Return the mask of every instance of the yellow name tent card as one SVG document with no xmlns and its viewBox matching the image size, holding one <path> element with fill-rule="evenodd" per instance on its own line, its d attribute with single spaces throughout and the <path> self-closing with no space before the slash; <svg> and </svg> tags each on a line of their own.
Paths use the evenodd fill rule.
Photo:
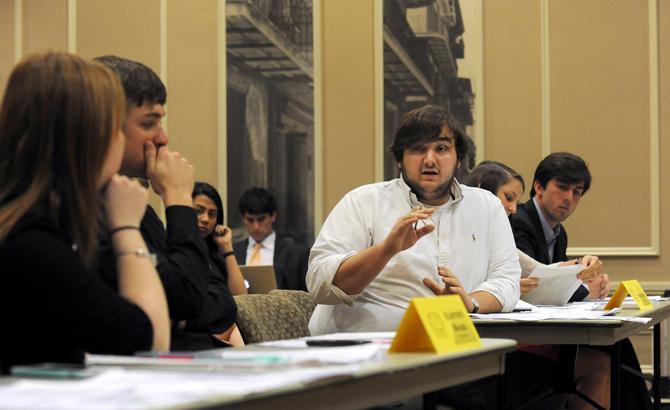
<svg viewBox="0 0 670 410">
<path fill-rule="evenodd" d="M 417 298 L 412 299 L 409 306 L 396 331 L 396 336 L 388 352 L 429 352 L 442 353 L 458 351 L 481 346 L 480 338 L 469 316 L 461 299 L 458 295 L 446 295 L 442 296 Z"/>
<path fill-rule="evenodd" d="M 609 310 L 615 308 L 620 307 L 628 294 L 631 295 L 637 304 L 640 310 L 645 310 L 650 309 L 654 306 L 647 296 L 640 284 L 637 280 L 630 280 L 626 281 L 622 281 L 619 285 L 607 304 L 604 309 Z"/>
</svg>

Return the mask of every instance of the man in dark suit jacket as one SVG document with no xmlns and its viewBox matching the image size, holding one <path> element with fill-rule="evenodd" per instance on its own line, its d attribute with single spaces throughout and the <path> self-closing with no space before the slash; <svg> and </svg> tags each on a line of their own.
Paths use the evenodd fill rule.
<svg viewBox="0 0 670 410">
<path fill-rule="evenodd" d="M 558 152 L 548 156 L 537 166 L 531 190 L 531 199 L 517 208 L 517 213 L 510 219 L 517 248 L 541 263 L 548 264 L 567 261 L 567 232 L 562 224 L 576 209 L 582 197 L 590 188 L 591 176 L 587 166 L 581 158 L 573 154 Z M 577 289 L 570 301 L 583 300 L 589 296 L 594 299 L 604 297 L 608 291 L 609 281 L 607 275 L 601 274 L 595 265 L 591 273 L 597 276 L 588 284 Z M 588 256 L 588 264 L 596 263 L 603 265 L 594 257 Z"/>
<path fill-rule="evenodd" d="M 591 185 L 591 175 L 584 161 L 573 153 L 552 153 L 540 162 L 535 173 L 529 201 L 517 207 L 517 213 L 510 219 L 517 248 L 541 263 L 549 264 L 568 260 L 566 255 L 568 239 L 566 230 L 561 223 L 573 213 L 580 201 Z M 650 396 L 642 379 L 624 370 L 621 374 L 621 386 L 628 386 L 621 396 L 622 408 L 639 409 L 651 409 Z M 599 269 L 594 269 L 595 279 L 587 286 L 580 286 L 572 297 L 571 301 L 584 300 L 588 295 L 592 298 L 602 298 L 608 293 L 609 281 L 606 274 L 602 274 Z M 639 362 L 632 344 L 627 338 L 619 342 L 621 363 L 641 373 Z M 595 262 L 602 266 L 594 256 L 587 256 L 583 259 L 590 258 L 589 263 Z M 611 354 L 609 345 L 596 348 Z"/>
<path fill-rule="evenodd" d="M 277 236 L 273 226 L 276 219 L 277 207 L 275 198 L 266 190 L 262 188 L 251 188 L 243 193 L 239 202 L 239 211 L 243 218 L 243 222 L 249 234 L 248 238 L 234 244 L 235 257 L 240 265 L 274 265 L 276 279 L 278 288 L 283 289 L 306 290 L 305 277 L 307 270 L 309 250 L 306 246 L 295 243 L 293 238 Z"/>
</svg>

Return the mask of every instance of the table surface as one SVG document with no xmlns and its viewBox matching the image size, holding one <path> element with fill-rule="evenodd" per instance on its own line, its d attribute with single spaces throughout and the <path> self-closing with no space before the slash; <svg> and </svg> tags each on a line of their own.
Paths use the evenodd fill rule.
<svg viewBox="0 0 670 410">
<path fill-rule="evenodd" d="M 225 408 L 248 409 L 287 408 L 334 409 L 351 408 L 364 408 L 387 404 L 433 391 L 503 373 L 505 354 L 515 349 L 517 342 L 507 339 L 482 339 L 482 347 L 460 352 L 444 354 L 410 353 L 385 354 L 384 359 L 363 364 L 360 370 L 348 376 L 321 380 L 308 384 L 288 384 L 281 388 L 257 394 L 244 396 L 218 396 L 177 408 L 193 408 L 204 409 Z"/>
<path fill-rule="evenodd" d="M 478 319 L 472 319 L 481 337 L 496 338 L 511 338 L 516 340 L 520 343 L 539 344 L 573 344 L 612 345 L 618 341 L 649 328 L 670 316 L 670 301 L 653 302 L 653 309 L 642 311 L 637 309 L 625 308 L 618 312 L 618 316 L 634 316 L 651 317 L 651 321 L 645 324 L 626 321 L 610 320 L 594 320 L 590 319 L 578 320 L 562 320 L 556 319 L 536 321 L 509 321 Z"/>
</svg>

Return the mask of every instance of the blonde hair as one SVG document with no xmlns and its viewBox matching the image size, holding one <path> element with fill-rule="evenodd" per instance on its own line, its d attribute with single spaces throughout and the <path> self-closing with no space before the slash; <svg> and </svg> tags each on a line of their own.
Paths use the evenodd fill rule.
<svg viewBox="0 0 670 410">
<path fill-rule="evenodd" d="M 16 66 L 10 76 L 0 110 L 0 241 L 4 241 L 12 229 L 29 210 L 52 221 L 72 237 L 85 264 L 90 266 L 96 251 L 102 210 L 98 182 L 110 145 L 111 137 L 119 132 L 125 119 L 125 96 L 117 76 L 101 64 L 63 53 L 46 53 L 27 57 Z"/>
</svg>

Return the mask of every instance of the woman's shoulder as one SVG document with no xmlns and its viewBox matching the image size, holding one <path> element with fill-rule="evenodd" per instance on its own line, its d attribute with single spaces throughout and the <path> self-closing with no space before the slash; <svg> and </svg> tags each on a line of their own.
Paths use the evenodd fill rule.
<svg viewBox="0 0 670 410">
<path fill-rule="evenodd" d="M 48 218 L 40 216 L 28 215 L 17 222 L 15 226 L 11 230 L 5 242 L 8 246 L 29 243 L 36 241 L 45 240 L 63 241 L 67 240 L 68 236 L 65 232 L 59 230 L 55 223 Z M 39 242 L 34 242 L 35 245 L 41 244 Z"/>
<path fill-rule="evenodd" d="M 58 228 L 55 223 L 47 218 L 42 217 L 28 216 L 20 220 L 12 229 L 9 234 L 0 244 L 0 258 L 8 262 L 12 260 L 18 263 L 42 263 L 52 259 L 62 262 L 66 259 L 70 259 L 72 255 L 76 253 L 76 249 L 71 238 L 63 231 Z"/>
</svg>

